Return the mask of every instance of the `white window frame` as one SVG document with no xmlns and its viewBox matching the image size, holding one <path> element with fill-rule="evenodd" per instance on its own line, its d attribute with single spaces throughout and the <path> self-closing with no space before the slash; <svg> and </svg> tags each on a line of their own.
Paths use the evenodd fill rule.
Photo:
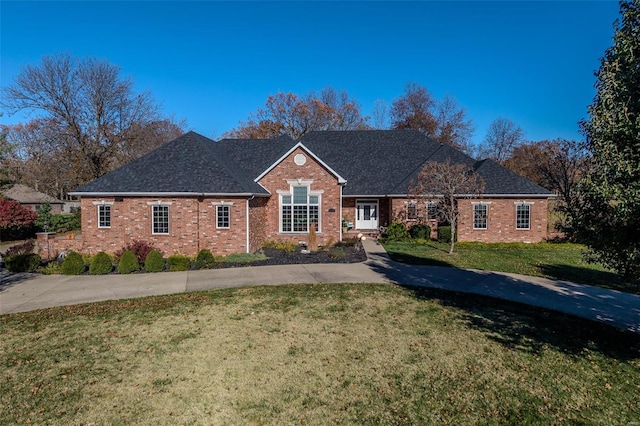
<svg viewBox="0 0 640 426">
<path fill-rule="evenodd" d="M 516 206 L 515 219 L 515 224 L 516 230 L 530 230 L 531 228 L 531 217 L 532 203 L 522 202 L 517 202 L 515 208 Z M 527 209 L 527 227 L 524 227 L 520 226 L 519 219 L 519 210 L 521 207 L 525 207 L 526 205 Z"/>
<path fill-rule="evenodd" d="M 410 201 L 406 203 L 407 215 L 407 221 L 417 221 L 419 217 L 418 207 L 418 203 L 415 201 Z M 415 215 L 414 217 L 410 217 L 410 213 L 409 213 L 411 208 L 415 209 Z"/>
<path fill-rule="evenodd" d="M 426 219 L 429 221 L 434 221 L 438 219 L 438 203 L 430 201 L 426 203 Z M 430 212 L 430 206 L 431 208 L 432 206 L 435 211 L 435 213 L 432 218 L 429 212 Z"/>
<path fill-rule="evenodd" d="M 230 204 L 219 204 L 217 205 L 216 206 L 216 229 L 230 229 Z M 221 218 L 220 211 L 222 209 L 226 209 L 226 226 L 222 226 L 220 225 L 220 221 L 221 219 L 225 219 L 223 215 Z"/>
<path fill-rule="evenodd" d="M 147 203 L 151 208 L 151 231 L 152 235 L 170 235 L 171 226 L 170 211 L 170 207 L 171 203 L 163 202 L 152 202 Z M 167 213 L 166 217 L 167 221 L 166 222 L 166 226 L 167 232 L 155 232 L 156 226 L 155 227 L 156 221 L 155 212 L 156 208 L 160 208 L 161 207 L 166 208 Z"/>
<path fill-rule="evenodd" d="M 106 204 L 101 204 L 97 205 L 98 228 L 104 229 L 111 228 L 111 204 L 108 204 L 104 203 Z M 104 215 L 101 215 L 102 212 L 103 214 L 106 207 L 108 210 L 108 225 L 104 225 L 102 221 Z"/>
<path fill-rule="evenodd" d="M 323 190 L 319 190 L 311 191 L 311 185 L 314 180 L 297 179 L 292 180 L 287 180 L 290 186 L 289 190 L 278 190 L 279 198 L 279 233 L 284 234 L 307 234 L 309 231 L 309 221 L 311 206 L 317 207 L 317 219 L 316 230 L 317 234 L 322 232 L 322 198 Z M 298 231 L 294 231 L 294 205 L 302 206 L 306 206 L 307 223 L 306 230 Z M 306 204 L 294 204 L 294 187 L 307 187 L 307 200 Z M 283 221 L 283 214 L 286 206 L 290 206 L 291 209 L 290 230 L 284 230 Z M 310 204 L 310 197 L 317 197 L 318 201 L 318 204 Z M 283 199 L 285 197 L 291 197 L 291 203 L 284 204 Z"/>
<path fill-rule="evenodd" d="M 93 204 L 96 205 L 97 219 L 97 227 L 101 229 L 107 229 L 111 228 L 112 215 L 111 214 L 111 206 L 115 203 L 111 202 L 107 202 L 103 200 L 99 201 L 94 201 Z M 101 225 L 100 216 L 100 210 L 102 206 L 109 206 L 109 226 L 103 226 Z"/>
<path fill-rule="evenodd" d="M 488 216 L 489 208 L 488 204 L 484 203 L 472 203 L 473 209 L 473 229 L 476 230 L 487 230 L 488 228 Z M 477 227 L 476 224 L 476 210 L 479 206 L 480 207 L 484 208 L 484 227 Z"/>
</svg>

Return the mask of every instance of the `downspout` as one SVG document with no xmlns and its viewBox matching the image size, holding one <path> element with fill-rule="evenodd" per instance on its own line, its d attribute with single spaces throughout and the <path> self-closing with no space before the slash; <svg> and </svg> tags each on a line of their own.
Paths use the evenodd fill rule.
<svg viewBox="0 0 640 426">
<path fill-rule="evenodd" d="M 247 199 L 246 202 L 246 253 L 250 253 L 250 234 L 249 236 L 250 229 L 249 210 L 250 212 L 249 205 L 250 201 L 254 199 L 256 195 L 252 195 L 251 198 Z"/>
<path fill-rule="evenodd" d="M 342 224 L 343 218 L 343 189 L 345 184 L 341 184 L 343 185 L 340 185 L 340 194 L 339 221 L 339 241 L 343 241 L 343 228 Z"/>
</svg>

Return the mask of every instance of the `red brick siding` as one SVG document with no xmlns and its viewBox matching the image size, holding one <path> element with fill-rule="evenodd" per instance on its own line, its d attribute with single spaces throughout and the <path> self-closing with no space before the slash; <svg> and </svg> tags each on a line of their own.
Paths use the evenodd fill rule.
<svg viewBox="0 0 640 426">
<path fill-rule="evenodd" d="M 473 230 L 473 203 L 481 200 L 459 200 L 459 208 L 460 214 L 459 218 L 458 241 L 505 242 L 539 242 L 547 239 L 548 203 L 548 199 L 481 199 L 482 203 L 488 203 L 487 230 Z M 516 203 L 530 203 L 530 230 L 525 230 L 516 229 Z"/>
<path fill-rule="evenodd" d="M 160 198 L 152 197 L 124 197 L 122 201 L 115 201 L 113 197 L 82 197 L 82 219 L 83 251 L 92 254 L 101 251 L 112 253 L 133 240 L 141 240 L 153 243 L 165 256 L 177 253 L 194 256 L 200 249 L 208 248 L 215 254 L 221 255 L 247 251 L 246 218 L 246 199 L 239 197 L 212 198 L 204 197 L 201 202 L 197 198 L 183 197 Z M 152 235 L 152 208 L 149 203 L 157 202 L 169 204 L 169 235 Z M 230 207 L 230 229 L 216 229 L 216 206 L 212 203 L 221 201 L 233 203 Z M 97 207 L 94 202 L 114 202 L 111 206 L 111 228 L 98 228 Z"/>
<path fill-rule="evenodd" d="M 249 221 L 250 233 L 249 231 L 250 245 L 250 251 L 254 252 L 261 248 L 262 245 L 266 239 L 266 225 L 267 221 L 266 214 L 266 206 L 269 199 L 266 197 L 256 197 L 250 201 Z"/>
<path fill-rule="evenodd" d="M 308 234 L 279 233 L 279 199 L 278 190 L 290 191 L 290 186 L 287 180 L 294 179 L 309 179 L 313 180 L 309 190 L 314 191 L 322 190 L 320 210 L 321 218 L 321 229 L 317 236 L 318 245 L 326 245 L 331 239 L 335 242 L 339 241 L 341 228 L 340 205 L 341 188 L 336 177 L 302 149 L 298 148 L 260 179 L 259 183 L 269 191 L 272 195 L 266 202 L 264 206 L 264 228 L 263 239 L 268 240 L 284 240 L 296 242 L 307 240 Z M 303 154 L 306 158 L 306 163 L 300 166 L 294 163 L 295 154 Z"/>
<path fill-rule="evenodd" d="M 473 203 L 481 200 L 459 199 L 458 241 L 505 242 L 537 242 L 546 240 L 548 236 L 547 231 L 548 203 L 547 199 L 493 199 L 483 198 L 481 201 L 488 204 L 488 218 L 486 230 L 473 230 Z M 418 223 L 427 223 L 432 229 L 432 238 L 437 238 L 437 222 L 426 220 L 426 203 L 418 202 L 418 219 L 414 221 L 406 220 L 406 205 L 409 200 L 405 198 L 396 198 L 391 200 L 393 221 L 399 221 L 405 223 L 408 228 Z M 526 202 L 531 204 L 530 217 L 531 225 L 529 230 L 522 230 L 516 229 L 516 203 Z"/>
</svg>

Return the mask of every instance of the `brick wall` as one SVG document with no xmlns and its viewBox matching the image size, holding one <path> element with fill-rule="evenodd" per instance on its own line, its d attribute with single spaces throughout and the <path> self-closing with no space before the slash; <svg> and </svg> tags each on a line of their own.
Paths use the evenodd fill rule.
<svg viewBox="0 0 640 426">
<path fill-rule="evenodd" d="M 246 216 L 246 198 L 236 197 L 212 198 L 170 197 L 166 198 L 148 197 L 123 197 L 119 202 L 113 197 L 83 197 L 81 201 L 82 217 L 83 252 L 93 254 L 103 251 L 111 254 L 133 240 L 143 240 L 151 243 L 166 256 L 176 253 L 187 255 L 195 255 L 201 249 L 208 248 L 215 254 L 222 255 L 247 251 Z M 152 203 L 169 204 L 169 235 L 156 235 L 152 233 Z M 229 205 L 230 215 L 230 229 L 216 229 L 216 204 L 221 202 Z M 111 228 L 98 228 L 98 203 L 111 203 Z"/>
<path fill-rule="evenodd" d="M 483 198 L 481 201 L 488 205 L 487 229 L 479 230 L 473 229 L 473 203 L 480 202 L 479 200 L 465 199 L 459 200 L 458 241 L 503 242 L 539 242 L 547 239 L 548 199 L 517 199 Z M 406 215 L 408 198 L 395 198 L 391 200 L 393 221 L 399 221 L 404 223 L 409 227 L 418 223 L 427 223 L 432 229 L 431 238 L 437 238 L 437 225 L 435 221 L 426 221 L 426 205 L 423 201 L 418 203 L 418 219 L 414 221 L 407 220 Z M 526 230 L 516 229 L 516 203 L 530 203 L 530 229 Z"/>
<path fill-rule="evenodd" d="M 310 191 L 323 191 L 320 198 L 321 229 L 317 236 L 318 245 L 326 245 L 331 239 L 335 242 L 339 241 L 341 228 L 340 205 L 341 188 L 336 177 L 315 160 L 302 149 L 298 148 L 288 156 L 261 179 L 259 183 L 269 191 L 272 195 L 261 208 L 265 211 L 262 215 L 264 222 L 262 233 L 263 240 L 284 240 L 296 242 L 308 240 L 308 233 L 279 233 L 279 199 L 278 190 L 290 191 L 290 185 L 287 181 L 293 179 L 313 180 L 310 186 Z M 305 156 L 305 163 L 301 165 L 295 164 L 294 157 L 299 154 Z"/>
</svg>

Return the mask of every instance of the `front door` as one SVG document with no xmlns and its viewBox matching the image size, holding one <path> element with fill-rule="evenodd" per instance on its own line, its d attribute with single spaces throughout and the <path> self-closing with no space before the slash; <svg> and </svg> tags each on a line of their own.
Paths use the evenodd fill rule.
<svg viewBox="0 0 640 426">
<path fill-rule="evenodd" d="M 378 200 L 358 200 L 356 203 L 356 229 L 371 230 L 378 229 Z"/>
</svg>

